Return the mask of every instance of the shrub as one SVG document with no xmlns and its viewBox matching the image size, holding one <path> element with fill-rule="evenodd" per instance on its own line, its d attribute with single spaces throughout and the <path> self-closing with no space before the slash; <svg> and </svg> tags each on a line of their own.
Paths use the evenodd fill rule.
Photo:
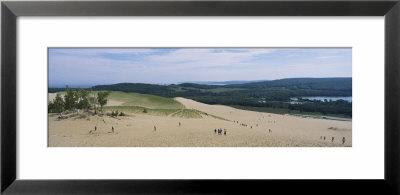
<svg viewBox="0 0 400 195">
<path fill-rule="evenodd" d="M 118 116 L 119 113 L 118 110 L 114 111 L 113 109 L 111 115 L 112 116 L 116 116 L 114 117 Z"/>
</svg>

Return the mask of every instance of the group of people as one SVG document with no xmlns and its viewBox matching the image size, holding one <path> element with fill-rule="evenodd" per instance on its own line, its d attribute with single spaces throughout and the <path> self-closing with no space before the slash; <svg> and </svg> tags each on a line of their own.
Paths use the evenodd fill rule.
<svg viewBox="0 0 400 195">
<path fill-rule="evenodd" d="M 224 131 L 220 128 L 218 129 L 214 129 L 214 133 L 217 134 L 218 132 L 218 135 L 222 135 L 222 132 L 224 132 L 225 137 L 227 133 L 227 131 L 225 128 Z"/>
<path fill-rule="evenodd" d="M 234 120 L 233 122 L 236 123 L 244 127 L 247 127 L 248 125 L 244 123 L 241 123 L 239 124 L 239 121 Z M 270 129 L 267 130 L 269 131 L 267 132 L 272 133 L 272 130 Z M 256 127 L 258 127 L 258 124 L 256 124 Z M 273 121 L 268 121 L 269 123 Z M 252 129 L 252 126 L 249 127 Z M 275 123 L 275 121 L 272 122 Z"/>
<path fill-rule="evenodd" d="M 325 136 L 324 136 L 320 136 L 321 141 L 323 139 L 325 142 L 326 138 Z M 344 136 L 342 139 L 342 144 L 344 144 L 346 140 L 346 139 Z M 333 143 L 335 138 L 336 137 L 331 137 L 331 142 Z"/>
<path fill-rule="evenodd" d="M 244 123 L 240 123 L 241 126 L 247 127 L 248 125 Z M 240 124 L 239 123 L 239 121 L 235 121 L 234 119 L 234 123 Z M 252 129 L 252 126 L 251 127 Z"/>
</svg>

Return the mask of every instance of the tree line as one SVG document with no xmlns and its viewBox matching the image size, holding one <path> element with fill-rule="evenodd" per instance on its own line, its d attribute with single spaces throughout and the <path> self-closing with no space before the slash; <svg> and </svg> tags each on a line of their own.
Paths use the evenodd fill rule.
<svg viewBox="0 0 400 195">
<path fill-rule="evenodd" d="M 100 91 L 96 93 L 92 93 L 85 89 L 72 89 L 66 86 L 66 93 L 63 98 L 58 92 L 54 100 L 48 103 L 48 113 L 61 113 L 67 110 L 81 109 L 87 111 L 94 110 L 95 115 L 98 110 L 102 110 L 103 106 L 107 104 L 107 98 L 110 93 L 109 91 Z"/>
<path fill-rule="evenodd" d="M 352 96 L 352 78 L 291 78 L 277 80 L 256 82 L 241 84 L 217 85 L 206 85 L 202 84 L 188 83 L 165 85 L 161 85 L 138 83 L 122 83 L 110 85 L 103 85 L 93 86 L 91 90 L 103 90 L 114 91 L 133 92 L 145 94 L 150 94 L 169 98 L 178 97 L 182 97 L 209 104 L 218 104 L 234 106 L 234 105 L 250 107 L 258 107 L 281 108 L 292 110 L 297 110 L 301 112 L 315 112 L 331 114 L 343 114 L 348 116 L 352 116 L 352 103 L 346 102 L 331 102 L 309 101 L 302 104 L 290 105 L 290 98 L 295 97 L 303 97 L 320 96 L 329 97 Z M 49 88 L 49 91 L 55 91 L 62 90 L 61 88 Z"/>
</svg>

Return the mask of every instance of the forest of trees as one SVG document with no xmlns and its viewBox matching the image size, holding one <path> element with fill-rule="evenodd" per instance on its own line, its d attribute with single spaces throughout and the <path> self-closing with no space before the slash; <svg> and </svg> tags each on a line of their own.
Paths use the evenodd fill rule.
<svg viewBox="0 0 400 195">
<path fill-rule="evenodd" d="M 92 93 L 88 90 L 84 89 L 72 89 L 66 86 L 65 90 L 66 92 L 63 98 L 60 93 L 57 93 L 55 99 L 48 103 L 48 113 L 61 113 L 64 111 L 68 110 L 81 109 L 86 111 L 93 110 L 96 115 L 98 110 L 102 110 L 103 106 L 107 104 L 107 97 L 110 92 L 106 91 L 100 91 L 96 93 Z"/>
</svg>

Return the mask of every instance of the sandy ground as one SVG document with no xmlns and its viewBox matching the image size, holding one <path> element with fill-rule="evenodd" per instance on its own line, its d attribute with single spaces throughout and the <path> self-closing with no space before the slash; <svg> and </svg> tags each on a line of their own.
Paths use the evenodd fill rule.
<svg viewBox="0 0 400 195">
<path fill-rule="evenodd" d="M 352 145 L 352 122 L 320 119 L 303 118 L 292 116 L 272 114 L 241 110 L 226 106 L 203 104 L 192 100 L 181 98 L 175 98 L 188 108 L 192 108 L 227 119 L 223 120 L 208 116 L 198 119 L 191 119 L 166 116 L 153 116 L 142 114 L 131 114 L 127 116 L 115 118 L 107 116 L 87 116 L 87 114 L 70 114 L 68 119 L 58 119 L 56 114 L 49 114 L 49 146 L 109 147 L 107 146 L 126 147 L 132 146 L 141 147 L 161 147 L 165 146 L 184 147 L 289 147 L 303 146 L 312 147 L 335 146 L 339 147 Z M 227 135 L 218 135 L 213 132 L 215 128 L 227 129 Z M 342 144 L 342 137 L 346 137 L 346 143 Z M 112 127 L 115 129 L 114 133 L 110 132 Z M 326 140 L 320 138 L 325 136 Z M 93 131 L 96 125 L 97 130 Z M 247 127 L 242 125 L 247 123 Z"/>
<path fill-rule="evenodd" d="M 53 101 L 55 98 L 57 93 L 48 93 L 48 102 Z M 62 96 L 63 96 L 63 95 L 62 94 Z"/>
</svg>

